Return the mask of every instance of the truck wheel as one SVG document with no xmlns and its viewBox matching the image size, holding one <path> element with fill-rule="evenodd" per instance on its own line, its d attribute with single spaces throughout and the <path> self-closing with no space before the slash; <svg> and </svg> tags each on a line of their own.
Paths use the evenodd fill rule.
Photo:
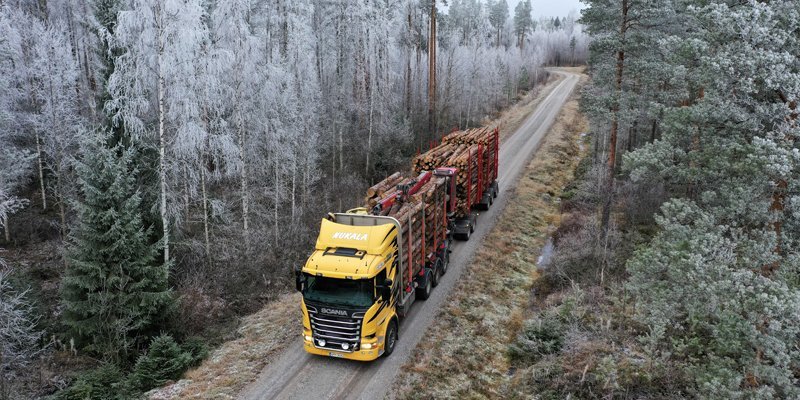
<svg viewBox="0 0 800 400">
<path fill-rule="evenodd" d="M 425 283 L 423 287 L 418 287 L 416 292 L 417 298 L 421 300 L 425 300 L 429 298 L 432 291 L 432 280 L 431 273 L 427 272 L 425 275 Z"/>
<path fill-rule="evenodd" d="M 442 270 L 442 263 L 441 259 L 437 259 L 436 263 L 434 265 L 432 277 L 432 281 L 431 283 L 433 287 L 437 287 L 440 281 L 441 276 L 443 275 Z"/>
<path fill-rule="evenodd" d="M 396 320 L 392 320 L 387 328 L 385 340 L 386 340 L 384 350 L 383 356 L 387 357 L 391 355 L 395 347 L 398 338 L 397 329 L 397 325 Z"/>
<path fill-rule="evenodd" d="M 449 264 L 449 249 L 445 249 L 445 255 L 444 253 L 441 271 L 441 276 L 443 276 L 446 274 Z"/>
<path fill-rule="evenodd" d="M 499 186 L 496 181 L 493 184 L 493 197 L 495 198 L 498 196 L 499 192 Z"/>
</svg>

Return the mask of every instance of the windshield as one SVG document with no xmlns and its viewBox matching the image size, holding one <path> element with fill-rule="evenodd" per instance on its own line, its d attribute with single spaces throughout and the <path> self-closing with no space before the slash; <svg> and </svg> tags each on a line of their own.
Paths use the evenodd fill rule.
<svg viewBox="0 0 800 400">
<path fill-rule="evenodd" d="M 373 280 L 365 280 L 336 279 L 305 274 L 307 278 L 306 288 L 303 294 L 305 298 L 312 301 L 316 301 L 328 304 L 334 304 L 357 307 L 369 307 L 373 302 L 374 298 Z"/>
</svg>

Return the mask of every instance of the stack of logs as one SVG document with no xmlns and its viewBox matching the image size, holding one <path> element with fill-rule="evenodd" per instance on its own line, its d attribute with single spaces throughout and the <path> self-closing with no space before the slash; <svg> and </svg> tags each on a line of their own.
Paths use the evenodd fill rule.
<svg viewBox="0 0 800 400">
<path fill-rule="evenodd" d="M 395 173 L 367 190 L 366 206 L 374 214 L 393 217 L 399 221 L 402 227 L 402 234 L 403 242 L 397 245 L 403 246 L 404 262 L 412 266 L 412 274 L 418 272 L 427 257 L 444 238 L 446 234 L 445 205 L 446 190 L 444 178 L 433 177 L 411 196 L 405 196 L 399 188 L 405 186 L 411 187 L 423 176 L 406 178 L 399 173 Z M 384 209 L 376 208 L 377 204 L 392 196 L 399 196 L 391 206 Z M 424 248 L 423 245 L 423 216 L 424 220 Z M 408 251 L 409 239 L 411 244 L 411 252 Z"/>
<path fill-rule="evenodd" d="M 486 127 L 453 132 L 442 139 L 443 144 L 464 145 L 481 145 L 482 152 L 482 176 L 486 179 L 491 178 L 495 169 L 496 155 L 496 148 L 495 143 L 497 132 L 493 129 Z"/>
<path fill-rule="evenodd" d="M 488 178 L 494 169 L 495 153 L 495 130 L 485 127 L 453 132 L 444 137 L 441 144 L 425 153 L 418 155 L 413 162 L 414 171 L 419 172 L 429 170 L 433 170 L 438 167 L 449 167 L 458 169 L 458 174 L 456 178 L 457 200 L 455 213 L 458 218 L 469 215 L 471 206 L 479 200 L 480 189 L 478 185 L 479 181 L 479 173 Z M 483 152 L 482 157 L 484 161 L 482 165 L 483 171 L 479 171 L 478 157 L 479 145 Z"/>
</svg>

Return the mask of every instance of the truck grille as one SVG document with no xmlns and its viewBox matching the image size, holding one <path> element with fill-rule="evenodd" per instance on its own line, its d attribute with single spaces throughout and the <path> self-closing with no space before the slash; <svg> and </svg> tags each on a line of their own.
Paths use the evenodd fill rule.
<svg viewBox="0 0 800 400">
<path fill-rule="evenodd" d="M 361 329 L 364 313 L 362 312 L 352 314 L 353 318 L 318 313 L 317 307 L 307 305 L 311 327 L 313 340 L 316 347 L 331 350 L 349 352 L 356 350 L 360 342 Z M 342 348 L 342 344 L 347 344 L 347 349 Z M 324 345 L 320 345 L 320 340 L 324 341 Z"/>
</svg>

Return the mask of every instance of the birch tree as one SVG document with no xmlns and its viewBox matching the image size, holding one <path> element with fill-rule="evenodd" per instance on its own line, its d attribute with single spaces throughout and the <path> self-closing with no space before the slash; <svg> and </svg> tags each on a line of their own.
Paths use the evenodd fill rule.
<svg viewBox="0 0 800 400">
<path fill-rule="evenodd" d="M 171 198 L 174 192 L 169 174 L 171 167 L 170 150 L 174 144 L 175 132 L 180 124 L 178 120 L 187 109 L 197 110 L 196 104 L 187 104 L 198 99 L 186 95 L 192 93 L 186 89 L 192 85 L 195 60 L 204 40 L 203 9 L 199 1 L 177 1 L 135 0 L 130 10 L 119 12 L 115 43 L 126 51 L 117 60 L 114 73 L 109 77 L 109 88 L 112 98 L 106 105 L 107 110 L 115 112 L 114 121 L 117 125 L 124 122 L 126 129 L 136 141 L 148 141 L 154 138 L 158 151 L 158 165 L 159 211 L 161 219 L 165 264 L 170 262 L 170 233 L 171 221 L 175 214 L 176 205 Z"/>
</svg>

